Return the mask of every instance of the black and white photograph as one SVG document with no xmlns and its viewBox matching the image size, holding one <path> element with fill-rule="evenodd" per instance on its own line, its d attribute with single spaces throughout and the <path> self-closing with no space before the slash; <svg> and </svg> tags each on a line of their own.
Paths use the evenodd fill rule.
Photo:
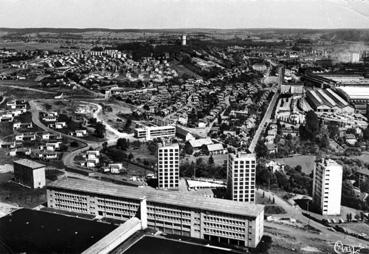
<svg viewBox="0 0 369 254">
<path fill-rule="evenodd" d="M 369 0 L 0 0 L 0 254 L 323 254 L 363 254 L 369 252 Z"/>
</svg>

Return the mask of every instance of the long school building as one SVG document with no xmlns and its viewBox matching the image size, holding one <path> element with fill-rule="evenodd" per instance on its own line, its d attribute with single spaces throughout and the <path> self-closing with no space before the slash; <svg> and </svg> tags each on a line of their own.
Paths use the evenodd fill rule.
<svg viewBox="0 0 369 254">
<path fill-rule="evenodd" d="M 73 179 L 62 179 L 47 186 L 47 201 L 49 207 L 57 209 L 117 219 L 125 221 L 132 217 L 138 217 L 142 220 L 147 220 L 148 227 L 168 233 L 209 240 L 213 240 L 223 243 L 238 246 L 255 248 L 263 236 L 264 207 L 260 205 L 250 204 L 220 199 L 206 198 L 191 194 L 185 194 L 177 192 L 169 192 L 144 188 L 116 185 L 104 182 L 95 182 Z"/>
</svg>

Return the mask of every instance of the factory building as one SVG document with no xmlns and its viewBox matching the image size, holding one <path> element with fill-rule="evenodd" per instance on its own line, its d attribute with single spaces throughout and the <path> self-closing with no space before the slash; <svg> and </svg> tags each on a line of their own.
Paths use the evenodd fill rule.
<svg viewBox="0 0 369 254">
<path fill-rule="evenodd" d="M 348 102 L 344 100 L 341 96 L 331 89 L 323 89 L 317 88 L 319 89 L 313 89 L 307 90 L 306 96 L 306 100 L 314 111 L 322 113 L 327 112 L 336 113 L 340 113 L 353 114 L 355 110 L 350 106 Z"/>
<path fill-rule="evenodd" d="M 263 237 L 264 206 L 228 200 L 202 197 L 197 195 L 163 191 L 150 189 L 147 187 L 141 188 L 122 186 L 104 182 L 95 182 L 65 178 L 47 186 L 47 199 L 48 207 L 68 211 L 106 217 L 124 221 L 137 216 L 147 216 L 148 227 L 170 234 L 175 234 L 190 237 L 216 241 L 229 245 L 255 248 Z"/>
</svg>

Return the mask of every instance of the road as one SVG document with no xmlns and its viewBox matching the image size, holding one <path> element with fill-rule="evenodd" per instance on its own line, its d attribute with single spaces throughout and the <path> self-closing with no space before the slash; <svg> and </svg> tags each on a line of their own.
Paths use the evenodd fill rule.
<svg viewBox="0 0 369 254">
<path fill-rule="evenodd" d="M 62 160 L 66 167 L 75 167 L 74 160 L 75 156 L 87 150 L 91 147 L 94 149 L 101 149 L 104 142 L 89 141 L 84 139 L 68 135 L 64 133 L 59 132 L 52 129 L 43 124 L 40 120 L 40 108 L 34 100 L 29 101 L 31 110 L 32 118 L 33 123 L 45 131 L 52 133 L 60 134 L 64 137 L 83 143 L 85 146 L 81 148 L 68 153 L 64 153 Z M 97 120 L 103 123 L 106 127 L 108 141 L 107 139 L 108 146 L 114 145 L 119 138 L 126 138 L 132 140 L 134 136 L 127 133 L 122 133 L 115 129 L 106 121 L 102 117 L 101 113 L 102 109 L 101 105 L 95 103 L 87 102 L 83 102 L 92 104 L 98 108 L 93 115 Z"/>
<path fill-rule="evenodd" d="M 97 121 L 101 122 L 105 125 L 107 134 L 106 136 L 108 144 L 116 142 L 118 138 L 125 138 L 130 140 L 134 140 L 133 135 L 133 134 L 124 133 L 120 132 L 116 129 L 111 126 L 102 116 L 102 106 L 98 104 L 90 102 L 84 101 L 82 102 L 94 105 L 97 109 L 93 114 L 93 117 L 97 119 Z"/>
<path fill-rule="evenodd" d="M 269 122 L 272 115 L 273 110 L 276 104 L 277 100 L 279 96 L 279 87 L 277 91 L 273 96 L 271 102 L 270 102 L 268 107 L 261 122 L 260 123 L 251 142 L 249 147 L 249 151 L 252 153 L 254 153 L 256 145 L 265 127 L 265 124 Z"/>
<path fill-rule="evenodd" d="M 286 201 L 271 192 L 260 189 L 256 191 L 261 194 L 264 192 L 266 198 L 270 197 L 270 198 L 275 200 L 275 205 L 282 207 L 286 212 L 286 214 L 273 215 L 273 217 L 280 218 L 293 218 L 300 222 L 304 224 L 309 225 L 321 231 L 320 235 L 319 237 L 326 240 L 335 241 L 343 239 L 347 242 L 359 244 L 360 243 L 364 245 L 368 245 L 367 241 L 356 238 L 339 232 L 335 232 L 328 230 L 328 228 L 321 224 L 304 216 L 300 207 L 296 207 L 292 206 Z M 279 228 L 283 227 L 279 224 L 269 222 L 265 222 L 265 225 L 272 226 Z M 284 226 L 289 227 L 288 231 L 292 232 L 290 226 Z"/>
</svg>

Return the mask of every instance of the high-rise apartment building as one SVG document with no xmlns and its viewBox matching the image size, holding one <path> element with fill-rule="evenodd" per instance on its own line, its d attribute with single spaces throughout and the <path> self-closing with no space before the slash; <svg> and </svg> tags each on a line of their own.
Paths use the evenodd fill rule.
<svg viewBox="0 0 369 254">
<path fill-rule="evenodd" d="M 329 159 L 324 159 L 317 163 L 314 170 L 313 189 L 313 202 L 320 207 L 321 213 L 324 215 L 340 215 L 341 201 L 342 179 L 343 170 L 342 166 L 333 160 Z"/>
<path fill-rule="evenodd" d="M 255 203 L 255 189 L 256 167 L 256 154 L 240 153 L 236 154 L 229 154 L 227 168 L 227 190 L 231 199 L 235 201 L 246 202 Z"/>
<path fill-rule="evenodd" d="M 157 169 L 158 177 L 158 187 L 161 189 L 178 189 L 179 185 L 179 144 L 172 144 L 170 145 L 159 145 L 158 150 L 158 159 L 157 163 L 158 163 Z"/>
</svg>

